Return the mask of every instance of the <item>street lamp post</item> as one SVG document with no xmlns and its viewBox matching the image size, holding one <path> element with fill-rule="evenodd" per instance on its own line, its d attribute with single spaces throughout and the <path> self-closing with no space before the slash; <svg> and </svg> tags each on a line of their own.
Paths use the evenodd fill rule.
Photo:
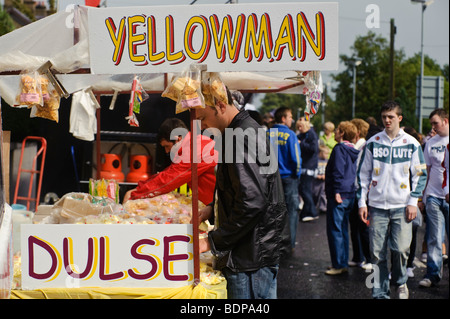
<svg viewBox="0 0 450 319">
<path fill-rule="evenodd" d="M 356 67 L 360 65 L 362 62 L 360 58 L 353 58 L 351 64 L 352 62 L 353 70 L 353 87 L 352 106 L 352 119 L 355 118 L 355 105 L 356 87 Z"/>
<path fill-rule="evenodd" d="M 423 43 L 424 29 L 424 13 L 426 8 L 434 2 L 434 0 L 428 0 L 430 1 L 422 0 L 411 0 L 411 3 L 415 4 L 419 3 L 422 5 L 421 22 L 421 71 L 420 76 L 419 103 L 419 133 L 423 133 L 422 117 L 423 115 L 423 87 L 424 67 L 424 53 L 423 49 L 424 47 Z"/>
</svg>

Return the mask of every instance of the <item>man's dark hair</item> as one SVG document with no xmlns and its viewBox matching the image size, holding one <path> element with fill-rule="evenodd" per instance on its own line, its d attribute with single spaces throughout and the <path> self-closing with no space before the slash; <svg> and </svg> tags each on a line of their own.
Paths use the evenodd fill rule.
<svg viewBox="0 0 450 319">
<path fill-rule="evenodd" d="M 292 113 L 292 110 L 288 107 L 281 107 L 276 110 L 274 115 L 275 123 L 280 123 L 282 122 L 282 118 L 288 114 L 289 112 Z"/>
<path fill-rule="evenodd" d="M 381 113 L 388 111 L 395 111 L 399 117 L 400 116 L 402 115 L 402 109 L 398 103 L 394 101 L 388 101 L 384 103 L 381 108 Z"/>
<path fill-rule="evenodd" d="M 429 120 L 430 119 L 435 115 L 438 115 L 441 119 L 445 119 L 446 117 L 448 120 L 448 114 L 444 109 L 440 108 L 433 110 L 429 116 Z"/>
<path fill-rule="evenodd" d="M 183 128 L 187 129 L 187 127 L 183 121 L 177 118 L 167 118 L 161 125 L 158 132 L 157 139 L 158 143 L 161 143 L 162 139 L 164 139 L 168 141 L 175 142 L 175 140 L 171 140 L 170 137 L 172 131 L 176 128 Z"/>
</svg>

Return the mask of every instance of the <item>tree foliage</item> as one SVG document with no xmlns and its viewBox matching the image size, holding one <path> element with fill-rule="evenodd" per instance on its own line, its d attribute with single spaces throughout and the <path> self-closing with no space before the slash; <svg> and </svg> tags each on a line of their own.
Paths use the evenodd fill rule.
<svg viewBox="0 0 450 319">
<path fill-rule="evenodd" d="M 0 36 L 10 32 L 14 30 L 15 26 L 13 21 L 9 14 L 4 10 L 1 7 L 0 10 Z"/>
<path fill-rule="evenodd" d="M 358 57 L 362 59 L 362 63 L 356 69 L 355 116 L 364 119 L 371 115 L 379 120 L 379 110 L 382 103 L 389 100 L 390 74 L 389 62 L 390 58 L 390 50 L 388 41 L 375 33 L 370 32 L 365 36 L 357 37 L 351 49 L 353 51 L 351 55 L 341 55 L 341 61 L 347 67 L 344 71 L 332 76 L 337 85 L 334 91 L 336 95 L 335 101 L 336 117 L 335 122 L 351 119 L 351 108 L 353 89 L 353 58 Z M 416 80 L 420 73 L 421 65 L 420 52 L 407 59 L 402 48 L 401 49 L 394 52 L 394 99 L 403 107 L 403 125 L 418 129 L 419 123 L 416 113 Z M 424 61 L 424 76 L 444 76 L 445 80 L 444 91 L 444 107 L 448 112 L 448 65 L 441 68 L 435 61 L 425 54 Z M 428 121 L 424 120 L 424 133 L 428 127 Z"/>
</svg>

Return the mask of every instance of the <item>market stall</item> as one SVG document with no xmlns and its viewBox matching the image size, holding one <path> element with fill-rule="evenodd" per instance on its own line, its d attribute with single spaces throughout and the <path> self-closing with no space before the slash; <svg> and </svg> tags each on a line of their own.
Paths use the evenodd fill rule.
<svg viewBox="0 0 450 319">
<path fill-rule="evenodd" d="M 35 106 L 39 101 L 21 98 L 27 91 L 25 76 L 35 75 L 34 84 L 44 73 L 59 98 L 83 90 L 90 92 L 94 105 L 101 95 L 119 93 L 136 94 L 135 80 L 138 79 L 142 89 L 148 93 L 168 94 L 167 89 L 175 86 L 180 74 L 197 70 L 200 82 L 214 74 L 219 74 L 220 81 L 230 89 L 245 92 L 277 92 L 305 94 L 307 102 L 307 114 L 313 116 L 317 111 L 322 90 L 320 70 L 337 69 L 338 60 L 337 31 L 337 3 L 290 3 L 288 7 L 275 4 L 138 7 L 100 9 L 83 7 L 75 7 L 67 12 L 61 12 L 22 28 L 0 38 L 0 95 L 11 106 Z M 31 298 L 71 296 L 95 297 L 102 296 L 201 298 L 226 296 L 223 279 L 218 279 L 215 286 L 201 286 L 201 266 L 198 250 L 199 229 L 181 221 L 182 213 L 177 215 L 178 223 L 172 223 L 175 214 L 170 212 L 171 223 L 160 223 L 152 217 L 137 214 L 117 203 L 100 203 L 91 198 L 75 201 L 69 196 L 55 208 L 53 217 L 72 218 L 71 222 L 26 225 L 22 227 L 21 290 L 13 290 L 12 298 Z M 192 160 L 192 193 L 189 216 L 197 226 L 199 209 L 196 161 Z M 195 130 L 195 107 L 205 107 L 203 86 L 195 88 L 202 103 L 193 105 L 185 102 L 192 99 L 192 91 L 180 104 L 178 111 L 189 111 L 191 115 L 191 129 Z M 139 115 L 130 101 L 129 125 L 138 125 Z M 76 205 L 75 213 L 71 215 L 66 205 Z M 80 264 L 87 267 L 73 267 L 73 260 L 81 260 Z M 113 210 L 102 217 L 104 207 L 109 207 Z M 221 276 L 204 267 L 203 273 Z M 159 204 L 164 207 L 170 199 L 164 197 Z M 98 204 L 102 206 L 101 212 L 91 213 Z M 194 142 L 191 146 L 191 157 L 196 154 Z M 82 201 L 88 206 L 84 211 L 79 205 Z"/>
</svg>

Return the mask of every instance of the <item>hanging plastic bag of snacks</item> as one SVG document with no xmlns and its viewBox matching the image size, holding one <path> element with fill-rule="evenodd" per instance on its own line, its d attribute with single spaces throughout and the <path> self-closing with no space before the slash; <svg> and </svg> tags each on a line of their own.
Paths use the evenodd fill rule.
<svg viewBox="0 0 450 319">
<path fill-rule="evenodd" d="M 205 108 L 205 102 L 201 87 L 201 79 L 202 73 L 199 66 L 195 65 L 192 65 L 179 75 L 174 77 L 171 83 L 162 94 L 163 97 L 169 98 L 177 102 L 176 107 L 176 112 L 177 114 L 192 108 Z"/>
<path fill-rule="evenodd" d="M 303 93 L 306 97 L 305 119 L 309 121 L 314 115 L 318 113 L 322 95 L 321 91 L 322 89 L 322 84 L 321 73 L 318 71 L 312 71 L 308 72 L 304 79 L 305 84 L 303 89 Z"/>
<path fill-rule="evenodd" d="M 48 119 L 54 121 L 58 123 L 59 119 L 60 96 L 55 89 L 48 79 L 45 75 L 40 75 L 39 80 L 43 101 L 43 106 L 36 104 L 33 105 L 31 110 L 30 117 L 38 117 Z"/>
<path fill-rule="evenodd" d="M 205 72 L 202 77 L 202 93 L 204 96 L 206 106 L 207 105 L 214 106 L 217 100 L 222 102 L 228 105 L 228 98 L 225 84 L 223 82 L 219 74 L 215 72 Z"/>
<path fill-rule="evenodd" d="M 142 86 L 140 82 L 140 78 L 137 76 L 135 76 L 132 83 L 132 87 L 130 95 L 129 106 L 129 114 L 126 118 L 131 126 L 139 127 L 139 123 L 137 119 L 136 114 L 140 114 L 140 104 L 145 100 L 149 98 L 149 95 L 145 91 Z"/>
<path fill-rule="evenodd" d="M 27 107 L 29 108 L 36 104 L 43 106 L 43 99 L 42 95 L 40 81 L 39 82 L 40 75 L 36 70 L 31 72 L 26 72 L 21 74 L 18 92 L 16 96 L 16 100 L 15 107 Z"/>
</svg>

